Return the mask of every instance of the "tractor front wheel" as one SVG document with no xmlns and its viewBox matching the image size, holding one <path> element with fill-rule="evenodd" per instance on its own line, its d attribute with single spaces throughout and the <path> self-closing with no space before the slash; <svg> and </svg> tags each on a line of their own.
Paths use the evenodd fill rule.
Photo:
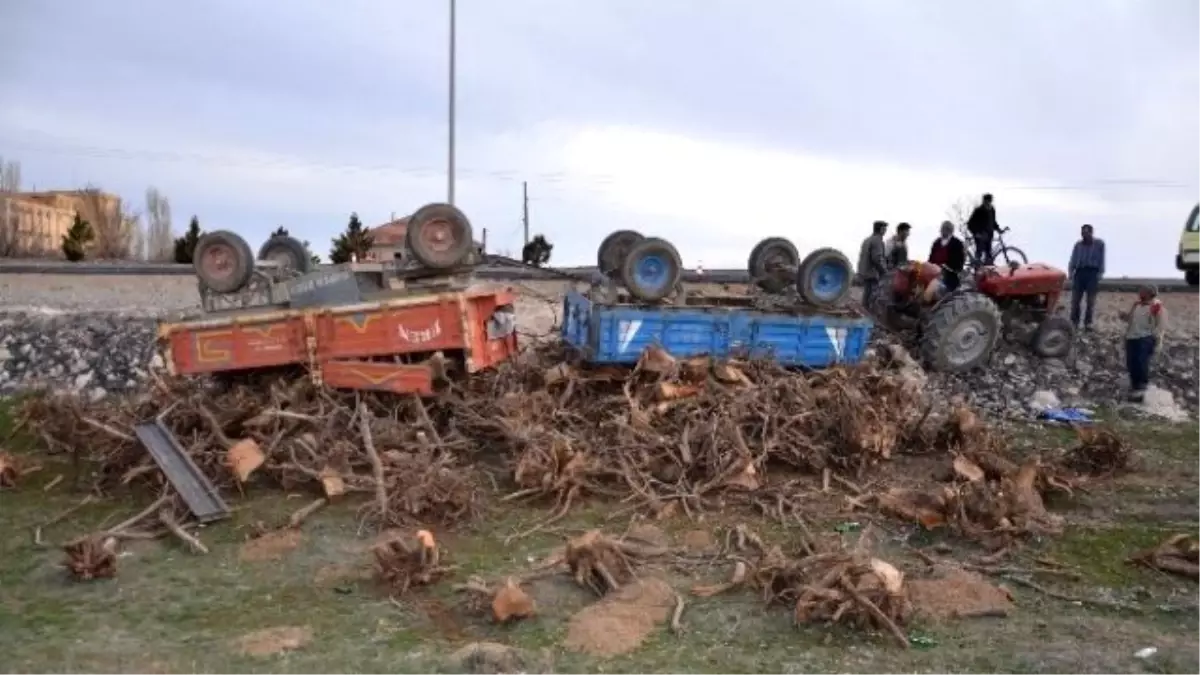
<svg viewBox="0 0 1200 675">
<path fill-rule="evenodd" d="M 1070 351 L 1074 337 L 1074 328 L 1069 320 L 1061 316 L 1051 316 L 1042 321 L 1033 334 L 1030 345 L 1031 350 L 1037 355 L 1043 358 L 1064 358 Z"/>
<path fill-rule="evenodd" d="M 935 370 L 945 372 L 966 372 L 987 363 L 1001 334 L 1002 321 L 999 309 L 991 299 L 978 293 L 962 293 L 944 300 L 931 310 L 922 327 L 921 344 L 922 355 L 926 363 Z"/>
</svg>

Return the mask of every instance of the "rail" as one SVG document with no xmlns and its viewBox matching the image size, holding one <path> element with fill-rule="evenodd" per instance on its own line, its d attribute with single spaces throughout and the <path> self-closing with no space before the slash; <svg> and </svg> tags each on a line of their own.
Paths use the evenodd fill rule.
<svg viewBox="0 0 1200 675">
<path fill-rule="evenodd" d="M 0 274 L 122 275 L 127 276 L 186 276 L 195 274 L 191 265 L 172 263 L 105 261 L 72 263 L 66 261 L 15 259 L 0 259 Z M 475 268 L 477 278 L 498 281 L 538 281 L 569 280 L 590 281 L 598 271 L 594 267 L 535 268 L 513 260 L 495 259 Z M 1197 288 L 1189 286 L 1181 279 L 1120 277 L 1101 279 L 1100 291 L 1136 291 L 1139 286 L 1149 283 L 1155 284 L 1161 292 L 1195 293 Z M 750 282 L 746 270 L 732 269 L 709 269 L 701 273 L 691 270 L 684 270 L 683 280 L 688 283 L 745 284 Z"/>
</svg>

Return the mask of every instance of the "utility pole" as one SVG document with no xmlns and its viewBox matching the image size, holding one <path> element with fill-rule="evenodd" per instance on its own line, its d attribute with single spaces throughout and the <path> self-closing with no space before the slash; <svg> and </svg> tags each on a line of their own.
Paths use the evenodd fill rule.
<svg viewBox="0 0 1200 675">
<path fill-rule="evenodd" d="M 529 223 L 529 205 L 527 183 L 523 181 L 522 185 L 523 197 L 523 214 L 522 218 L 524 238 L 524 244 L 526 245 L 530 242 Z"/>
<path fill-rule="evenodd" d="M 455 162 L 456 106 L 456 0 L 449 0 L 449 65 L 448 88 L 448 182 L 447 203 L 454 206 L 455 200 L 455 189 L 456 167 Z"/>
</svg>

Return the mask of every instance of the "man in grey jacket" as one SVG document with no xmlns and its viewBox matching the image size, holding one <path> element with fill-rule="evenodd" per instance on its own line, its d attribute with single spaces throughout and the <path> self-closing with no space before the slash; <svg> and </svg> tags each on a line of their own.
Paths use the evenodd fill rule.
<svg viewBox="0 0 1200 675">
<path fill-rule="evenodd" d="M 873 225 L 873 234 L 863 241 L 860 250 L 857 269 L 857 273 L 863 287 L 862 302 L 864 307 L 870 308 L 880 282 L 887 270 L 885 237 L 888 225 L 883 221 L 876 221 Z"/>
</svg>

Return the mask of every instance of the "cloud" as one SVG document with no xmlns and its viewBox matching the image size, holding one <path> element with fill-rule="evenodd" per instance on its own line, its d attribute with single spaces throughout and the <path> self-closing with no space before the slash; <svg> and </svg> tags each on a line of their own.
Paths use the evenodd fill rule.
<svg viewBox="0 0 1200 675">
<path fill-rule="evenodd" d="M 588 262 L 606 232 L 626 226 L 673 239 L 689 262 L 740 267 L 757 238 L 788 235 L 804 250 L 831 244 L 852 253 L 874 219 L 913 222 L 916 242 L 930 237 L 950 202 L 987 190 L 996 193 L 1002 221 L 1031 256 L 1061 263 L 1082 222 L 1093 222 L 1109 243 L 1111 273 L 1176 275 L 1172 262 L 1179 231 L 1200 190 L 1200 75 L 1193 42 L 1200 9 L 1186 0 L 951 1 L 851 0 L 828 2 L 685 0 L 579 2 L 459 0 L 459 201 L 498 248 L 519 249 L 522 180 L 529 182 L 533 228 L 554 240 L 556 262 Z M 23 159 L 26 178 L 44 187 L 98 182 L 136 200 L 150 183 L 168 193 L 178 214 L 199 213 L 203 221 L 261 237 L 279 223 L 319 243 L 331 236 L 353 209 L 371 223 L 445 195 L 446 6 L 443 2 L 389 3 L 363 0 L 188 4 L 119 0 L 96 4 L 48 0 L 38 3 L 0 3 L 0 22 L 19 27 L 0 47 L 0 152 Z"/>
</svg>

